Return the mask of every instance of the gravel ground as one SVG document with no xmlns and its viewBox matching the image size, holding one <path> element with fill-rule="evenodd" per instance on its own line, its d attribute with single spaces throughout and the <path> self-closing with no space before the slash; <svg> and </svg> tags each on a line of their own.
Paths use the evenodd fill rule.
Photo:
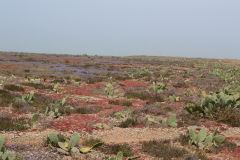
<svg viewBox="0 0 240 160">
<path fill-rule="evenodd" d="M 100 138 L 103 142 L 108 144 L 113 143 L 117 143 L 115 144 L 122 143 L 129 143 L 136 142 L 134 143 L 145 141 L 155 140 L 166 139 L 172 139 L 177 138 L 180 134 L 186 132 L 182 130 L 175 128 L 120 128 L 116 127 L 111 130 L 99 131 L 94 132 L 93 135 L 94 136 Z"/>
</svg>

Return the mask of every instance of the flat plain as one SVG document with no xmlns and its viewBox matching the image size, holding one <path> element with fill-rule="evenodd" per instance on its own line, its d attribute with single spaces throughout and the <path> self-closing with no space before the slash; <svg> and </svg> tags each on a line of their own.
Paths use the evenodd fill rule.
<svg viewBox="0 0 240 160">
<path fill-rule="evenodd" d="M 0 52 L 0 150 L 2 137 L 4 141 L 3 146 L 6 152 L 10 153 L 8 159 L 29 160 L 36 159 L 60 159 L 100 160 L 109 159 L 168 160 L 172 159 L 179 160 L 205 160 L 209 159 L 218 160 L 240 160 L 240 60 L 227 60 L 192 58 L 135 56 L 129 57 L 113 57 L 78 55 L 39 54 L 21 53 L 8 53 Z"/>
</svg>

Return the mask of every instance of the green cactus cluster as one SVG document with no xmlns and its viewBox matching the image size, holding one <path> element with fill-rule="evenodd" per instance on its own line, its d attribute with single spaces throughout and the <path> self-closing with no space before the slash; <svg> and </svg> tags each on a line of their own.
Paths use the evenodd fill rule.
<svg viewBox="0 0 240 160">
<path fill-rule="evenodd" d="M 222 109 L 226 109 L 228 108 L 235 109 L 240 108 L 240 93 L 238 92 L 234 92 L 228 87 L 227 87 L 215 93 L 212 92 L 208 95 L 203 95 L 203 98 L 199 101 L 194 104 L 190 104 L 185 107 L 186 110 L 190 113 L 198 112 L 203 114 L 204 117 L 213 118 L 215 118 L 217 113 Z"/>
<path fill-rule="evenodd" d="M 34 93 L 35 95 L 34 91 L 30 91 L 30 93 L 28 94 L 24 94 L 20 97 L 22 98 L 17 97 L 13 100 L 18 103 L 19 102 L 25 102 L 31 104 L 33 103 L 34 97 Z"/>
<path fill-rule="evenodd" d="M 104 92 L 107 96 L 112 97 L 116 96 L 119 92 L 118 88 L 117 90 L 116 88 L 116 84 L 112 81 L 112 77 L 110 77 L 109 80 L 109 82 L 105 84 L 105 87 Z"/>
<path fill-rule="evenodd" d="M 114 115 L 114 117 L 118 120 L 122 120 L 120 119 L 125 120 L 132 117 L 132 114 L 134 110 L 132 108 L 128 108 L 126 107 L 125 106 L 124 111 L 116 112 Z"/>
<path fill-rule="evenodd" d="M 150 117 L 147 118 L 148 121 L 153 123 L 156 124 L 157 124 L 161 127 L 167 127 L 165 126 L 173 127 L 177 127 L 178 124 L 176 122 L 176 114 L 174 114 L 170 115 L 167 119 L 163 119 L 161 122 L 161 123 L 157 121 Z"/>
<path fill-rule="evenodd" d="M 217 127 L 213 133 L 208 134 L 205 128 L 203 128 L 198 132 L 196 131 L 196 127 L 191 127 L 188 131 L 187 129 L 186 135 L 189 139 L 189 144 L 194 145 L 195 145 L 201 149 L 208 149 L 212 147 L 213 146 L 217 146 L 225 141 L 225 137 L 217 134 Z"/>
<path fill-rule="evenodd" d="M 49 134 L 48 138 L 49 146 L 54 150 L 58 149 L 56 148 L 58 147 L 64 150 L 65 151 L 70 152 L 72 148 L 76 146 L 79 140 L 80 136 L 78 133 L 75 133 L 70 139 L 60 134 L 52 133 L 50 134 Z"/>
<path fill-rule="evenodd" d="M 49 116 L 49 115 L 53 114 L 55 118 L 57 118 L 63 114 L 61 111 L 60 112 L 62 106 L 63 108 L 66 103 L 68 97 L 69 98 L 70 95 L 67 95 L 66 97 L 61 100 L 54 102 L 56 103 L 51 103 L 49 107 L 46 108 L 45 112 L 45 116 Z"/>
<path fill-rule="evenodd" d="M 239 66 L 234 66 L 234 67 L 227 70 L 221 69 L 218 68 L 213 70 L 214 71 L 210 71 L 210 75 L 211 74 L 215 76 L 218 76 L 220 79 L 222 81 L 231 84 L 229 83 L 234 83 L 236 82 L 238 77 L 239 77 Z"/>
<path fill-rule="evenodd" d="M 37 113 L 35 113 L 32 117 L 31 121 L 33 125 L 37 125 L 38 124 L 39 116 L 40 116 L 39 112 Z"/>
<path fill-rule="evenodd" d="M 16 155 L 13 153 L 12 153 L 6 149 L 3 145 L 4 145 L 4 137 L 1 133 L 0 135 L 0 160 L 15 160 L 16 159 Z"/>
<path fill-rule="evenodd" d="M 160 82 L 153 82 L 151 86 L 148 87 L 151 91 L 152 89 L 155 95 L 159 94 L 163 92 L 163 90 L 166 90 L 167 88 L 167 87 L 164 83 Z"/>
<path fill-rule="evenodd" d="M 76 133 L 70 138 L 68 138 L 60 134 L 52 133 L 48 135 L 48 137 L 47 142 L 51 148 L 55 151 L 58 149 L 56 148 L 61 148 L 63 150 L 70 153 L 73 148 L 77 149 L 82 153 L 86 153 L 90 151 L 92 149 L 101 145 L 103 144 L 100 142 L 97 143 L 90 147 L 88 147 L 78 148 L 78 142 L 80 138 L 80 135 L 77 133 Z"/>
<path fill-rule="evenodd" d="M 173 95 L 174 96 L 169 96 L 168 100 L 170 103 L 179 102 L 180 100 L 180 98 Z"/>
<path fill-rule="evenodd" d="M 176 122 L 176 114 L 174 114 L 170 115 L 167 119 L 168 120 L 164 119 L 162 121 L 161 126 L 178 127 L 177 126 L 178 124 Z"/>
<path fill-rule="evenodd" d="M 136 74 L 138 77 L 150 76 L 154 73 L 148 69 L 150 68 L 145 67 L 142 67 L 140 68 L 136 68 L 133 70 Z"/>
</svg>

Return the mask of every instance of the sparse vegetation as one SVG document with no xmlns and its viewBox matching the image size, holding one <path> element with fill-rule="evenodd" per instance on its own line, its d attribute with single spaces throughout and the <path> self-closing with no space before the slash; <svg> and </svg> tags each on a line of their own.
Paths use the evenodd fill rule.
<svg viewBox="0 0 240 160">
<path fill-rule="evenodd" d="M 212 157 L 219 159 L 239 159 L 239 148 L 237 144 L 239 140 L 240 114 L 240 62 L 236 60 L 198 59 L 173 57 L 152 57 L 142 56 L 124 57 L 77 55 L 55 55 L 16 53 L 0 53 L 0 131 L 7 138 L 4 148 L 15 153 L 17 160 L 38 159 L 64 159 L 67 155 L 68 159 L 120 159 L 138 159 L 140 154 L 142 159 L 164 159 L 205 160 Z M 5 149 L 0 151 L 0 160 L 5 153 Z M 194 129 L 193 126 L 202 126 Z M 46 142 L 43 148 L 42 141 Z M 220 128 L 214 131 L 216 127 Z"/>
</svg>

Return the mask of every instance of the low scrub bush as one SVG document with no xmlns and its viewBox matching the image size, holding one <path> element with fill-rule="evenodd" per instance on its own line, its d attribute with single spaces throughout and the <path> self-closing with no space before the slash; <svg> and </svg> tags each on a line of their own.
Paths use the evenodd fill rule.
<svg viewBox="0 0 240 160">
<path fill-rule="evenodd" d="M 155 157 L 162 158 L 164 160 L 169 160 L 175 158 L 182 158 L 188 153 L 187 150 L 181 148 L 177 148 L 170 145 L 170 141 L 158 141 L 152 140 L 154 141 L 145 142 L 143 143 L 142 148 L 143 151 L 146 152 Z"/>
<path fill-rule="evenodd" d="M 30 125 L 31 122 L 23 119 L 13 119 L 9 117 L 0 117 L 0 131 L 20 131 L 24 130 L 29 129 Z"/>
<path fill-rule="evenodd" d="M 79 107 L 75 109 L 74 108 L 71 112 L 73 113 L 86 114 L 92 114 L 97 113 L 103 110 L 103 107 L 99 106 L 82 106 L 84 107 Z"/>
<path fill-rule="evenodd" d="M 109 100 L 109 102 L 107 103 L 111 104 L 125 106 L 132 106 L 132 101 L 128 100 L 121 101 L 117 100 Z"/>
<path fill-rule="evenodd" d="M 98 148 L 98 150 L 99 150 L 107 154 L 118 154 L 118 152 L 122 152 L 123 154 L 123 156 L 128 157 L 133 155 L 131 147 L 127 144 L 117 144 L 107 145 L 108 144 L 104 145 Z"/>
<path fill-rule="evenodd" d="M 158 141 L 154 140 L 152 141 L 144 142 L 142 146 L 142 150 L 145 152 L 146 152 L 155 157 L 160 158 L 164 160 L 177 159 L 181 159 L 190 160 L 194 159 L 208 160 L 208 158 L 206 156 L 199 152 L 199 153 L 192 154 L 187 151 L 187 150 L 183 148 L 179 148 L 172 145 L 171 145 L 169 140 L 162 140 Z"/>
<path fill-rule="evenodd" d="M 9 85 L 4 85 L 4 89 L 7 90 L 13 91 L 22 92 L 24 91 L 24 88 L 23 87 L 12 84 L 7 84 Z"/>
<path fill-rule="evenodd" d="M 230 108 L 225 108 L 227 109 L 221 109 L 216 115 L 217 118 L 216 118 L 219 122 L 223 122 L 230 125 L 234 127 L 239 127 L 240 125 L 240 110 L 238 110 Z"/>
<path fill-rule="evenodd" d="M 50 86 L 46 86 L 40 83 L 38 84 L 39 83 L 34 83 L 28 82 L 30 83 L 22 83 L 22 85 L 32 87 L 36 89 L 53 89 L 53 87 L 49 85 Z"/>
<path fill-rule="evenodd" d="M 13 103 L 13 100 L 16 96 L 17 95 L 11 94 L 8 92 L 4 90 L 0 90 L 0 105 L 3 106 L 7 107 L 9 104 Z"/>
</svg>

